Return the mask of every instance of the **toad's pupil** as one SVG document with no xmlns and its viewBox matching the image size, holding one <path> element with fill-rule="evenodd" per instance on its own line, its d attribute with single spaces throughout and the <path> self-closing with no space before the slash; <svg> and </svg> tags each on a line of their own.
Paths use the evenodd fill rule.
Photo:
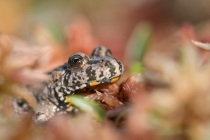
<svg viewBox="0 0 210 140">
<path fill-rule="evenodd" d="M 74 58 L 73 61 L 75 63 L 81 63 L 81 59 L 77 58 Z"/>
</svg>

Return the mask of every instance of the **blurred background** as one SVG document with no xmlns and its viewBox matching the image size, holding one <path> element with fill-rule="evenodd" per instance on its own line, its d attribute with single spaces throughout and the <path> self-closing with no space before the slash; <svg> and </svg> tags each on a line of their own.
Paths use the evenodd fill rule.
<svg viewBox="0 0 210 140">
<path fill-rule="evenodd" d="M 185 23 L 189 23 L 193 25 L 199 25 L 205 22 L 207 22 L 210 16 L 210 2 L 207 0 L 169 0 L 114 0 L 116 1 L 108 0 L 91 0 L 87 1 L 83 0 L 65 0 L 61 1 L 49 0 L 21 0 L 17 1 L 13 0 L 1 0 L 0 5 L 0 31 L 7 34 L 14 35 L 25 40 L 37 43 L 43 43 L 50 40 L 62 44 L 69 43 L 71 47 L 72 53 L 76 51 L 84 51 L 84 48 L 90 47 L 88 54 L 95 47 L 94 45 L 102 44 L 112 49 L 113 53 L 118 59 L 123 60 L 124 55 L 126 50 L 125 47 L 128 46 L 128 41 L 136 26 L 142 23 L 148 24 L 152 30 L 154 40 L 160 41 Z M 85 45 L 75 45 L 72 40 L 80 38 L 81 37 L 80 42 L 86 42 Z M 92 36 L 84 39 L 85 34 Z"/>
<path fill-rule="evenodd" d="M 98 140 L 98 136 L 102 139 L 144 139 L 199 140 L 204 139 L 209 140 L 210 134 L 210 82 L 209 77 L 210 73 L 210 52 L 205 50 L 210 50 L 210 0 L 204 0 L 88 0 L 64 0 L 60 1 L 50 0 L 0 0 L 0 139 L 10 139 L 15 140 L 36 139 L 85 139 Z M 105 96 L 101 100 L 107 99 L 114 104 L 119 102 L 123 104 L 123 107 L 110 108 L 103 117 L 104 123 L 100 124 L 100 130 L 99 125 L 93 118 L 83 115 L 76 117 L 56 118 L 45 125 L 34 125 L 31 117 L 24 117 L 17 119 L 12 106 L 12 101 L 9 102 L 7 97 L 16 96 L 23 98 L 34 108 L 36 108 L 36 103 L 31 93 L 26 86 L 32 87 L 42 81 L 49 80 L 45 73 L 64 63 L 72 53 L 80 51 L 89 55 L 97 45 L 103 45 L 111 49 L 113 56 L 122 61 L 125 67 L 125 72 L 119 82 L 112 87 L 106 90 Z M 116 89 L 116 95 L 111 94 L 110 89 Z M 139 74 L 132 75 L 134 72 Z"/>
</svg>

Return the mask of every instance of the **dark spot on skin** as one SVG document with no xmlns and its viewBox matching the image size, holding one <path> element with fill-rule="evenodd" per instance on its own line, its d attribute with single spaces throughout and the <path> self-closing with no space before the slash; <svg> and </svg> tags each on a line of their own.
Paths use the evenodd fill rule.
<svg viewBox="0 0 210 140">
<path fill-rule="evenodd" d="M 64 87 L 60 87 L 59 92 L 63 93 L 63 96 L 66 96 L 67 94 L 67 92 L 66 92 Z"/>
<path fill-rule="evenodd" d="M 112 77 L 116 74 L 115 72 L 115 68 L 110 68 L 110 70 L 109 70 L 111 74 L 111 78 Z"/>
<path fill-rule="evenodd" d="M 95 75 L 89 77 L 89 81 L 96 81 L 97 80 Z"/>
<path fill-rule="evenodd" d="M 59 100 L 59 105 L 58 105 L 61 110 L 66 110 L 68 108 L 68 104 L 70 103 L 66 103 L 64 102 Z M 63 108 L 61 108 L 62 105 Z"/>
<path fill-rule="evenodd" d="M 72 80 L 74 81 L 77 80 L 74 76 Z"/>
<path fill-rule="evenodd" d="M 92 66 L 89 66 L 86 70 L 86 72 L 88 76 L 89 79 L 87 80 L 92 81 L 98 80 L 96 78 L 96 71 L 92 69 Z"/>
<path fill-rule="evenodd" d="M 63 82 L 65 86 L 68 86 L 68 80 L 65 78 Z"/>
<path fill-rule="evenodd" d="M 67 86 L 66 91 L 71 92 L 71 91 Z"/>
<path fill-rule="evenodd" d="M 57 91 L 54 89 L 56 88 L 53 89 L 55 94 L 54 95 L 54 96 L 59 102 L 59 99 Z"/>
<path fill-rule="evenodd" d="M 106 61 L 104 65 L 109 68 L 112 68 L 113 66 L 110 62 Z"/>
<path fill-rule="evenodd" d="M 78 79 L 81 80 L 83 78 L 80 76 L 78 76 Z"/>
<path fill-rule="evenodd" d="M 74 84 L 76 84 L 76 81 L 74 80 L 71 82 Z"/>
<path fill-rule="evenodd" d="M 119 66 L 119 70 L 122 74 L 123 72 L 123 70 L 122 65 L 119 61 L 115 59 L 117 62 Z"/>
<path fill-rule="evenodd" d="M 86 73 L 89 75 L 91 73 L 92 67 L 93 66 L 89 66 L 86 70 Z"/>
<path fill-rule="evenodd" d="M 81 78 L 80 80 L 81 76 L 80 75 L 74 74 L 75 75 L 71 77 L 74 77 L 72 79 L 72 83 L 75 85 L 80 84 Z"/>
<path fill-rule="evenodd" d="M 76 80 L 72 80 L 72 82 L 74 85 L 78 85 L 81 84 L 81 80 L 78 79 L 78 77 L 76 78 L 72 78 Z"/>
<path fill-rule="evenodd" d="M 103 74 L 103 71 L 100 71 L 99 79 L 100 78 L 104 76 Z"/>
<path fill-rule="evenodd" d="M 111 64 L 113 63 L 107 62 L 106 61 L 105 66 L 109 68 L 109 72 L 111 73 L 111 77 L 113 77 L 116 73 L 115 74 L 115 69 L 114 65 Z"/>
<path fill-rule="evenodd" d="M 64 93 L 65 95 L 63 96 L 67 95 L 71 95 L 75 93 L 75 91 L 74 87 L 70 87 L 68 86 L 66 87 L 65 88 Z"/>
<path fill-rule="evenodd" d="M 60 89 L 58 91 L 63 93 L 64 92 L 64 88 L 62 87 L 60 87 Z"/>
</svg>

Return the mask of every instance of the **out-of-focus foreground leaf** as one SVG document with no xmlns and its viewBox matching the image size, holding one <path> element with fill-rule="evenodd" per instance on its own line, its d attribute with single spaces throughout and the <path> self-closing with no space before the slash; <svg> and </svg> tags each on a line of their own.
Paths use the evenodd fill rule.
<svg viewBox="0 0 210 140">
<path fill-rule="evenodd" d="M 77 107 L 83 111 L 89 114 L 94 117 L 94 118 L 100 122 L 102 122 L 104 120 L 105 116 L 105 112 L 96 102 L 86 99 L 82 96 L 76 95 L 71 95 L 73 96 L 69 96 L 70 101 L 73 105 Z"/>
</svg>

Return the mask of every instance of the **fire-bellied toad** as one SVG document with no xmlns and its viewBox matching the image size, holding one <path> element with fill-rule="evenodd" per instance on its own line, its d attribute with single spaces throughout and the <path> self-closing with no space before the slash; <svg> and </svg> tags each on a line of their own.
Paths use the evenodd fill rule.
<svg viewBox="0 0 210 140">
<path fill-rule="evenodd" d="M 107 84 L 116 82 L 120 77 L 123 74 L 124 70 L 122 63 L 116 59 L 112 57 L 111 51 L 105 47 L 101 46 L 95 48 L 90 57 L 83 53 L 76 53 L 69 57 L 68 62 L 52 71 L 48 73 L 51 77 L 51 81 L 43 83 L 42 82 L 40 90 L 34 92 L 34 95 L 37 101 L 38 106 L 35 112 L 35 120 L 39 122 L 43 122 L 47 120 L 53 116 L 57 112 L 70 110 L 71 106 L 70 102 L 69 95 L 79 93 L 89 88 L 93 88 L 98 85 L 103 84 Z"/>
</svg>

